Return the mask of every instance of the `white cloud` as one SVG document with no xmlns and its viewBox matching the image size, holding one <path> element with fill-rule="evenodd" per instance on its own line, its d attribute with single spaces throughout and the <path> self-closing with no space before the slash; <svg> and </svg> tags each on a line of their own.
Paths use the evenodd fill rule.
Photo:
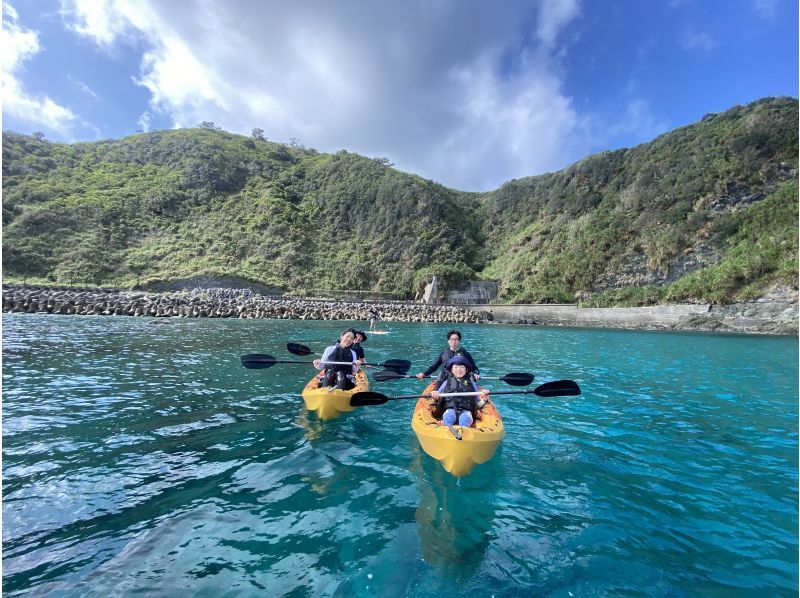
<svg viewBox="0 0 800 598">
<path fill-rule="evenodd" d="M 477 0 L 424 0 L 402 3 L 308 1 L 300 3 L 267 3 L 254 0 L 223 3 L 204 0 L 165 2 L 158 0 L 64 0 L 62 13 L 72 29 L 111 53 L 117 45 L 134 42 L 144 49 L 137 83 L 150 92 L 150 114 L 165 117 L 176 126 L 194 126 L 207 119 L 228 130 L 245 134 L 259 126 L 270 139 L 287 140 L 296 136 L 304 145 L 326 151 L 345 149 L 370 156 L 387 156 L 400 168 L 458 188 L 473 190 L 494 188 L 506 180 L 564 166 L 570 157 L 564 141 L 580 120 L 561 87 L 559 35 L 579 14 L 578 0 L 542 0 L 534 5 L 521 0 L 492 4 Z"/>
<path fill-rule="evenodd" d="M 141 115 L 137 121 L 137 125 L 140 130 L 147 133 L 150 129 L 152 120 L 152 115 L 146 111 Z"/>
<path fill-rule="evenodd" d="M 85 94 L 91 97 L 96 100 L 100 99 L 99 98 L 98 94 L 92 89 L 84 82 L 76 78 L 71 75 L 67 75 L 67 78 L 73 86 Z"/>
<path fill-rule="evenodd" d="M 765 18 L 771 18 L 775 15 L 778 2 L 778 0 L 754 0 L 754 8 L 757 13 L 761 16 Z"/>
<path fill-rule="evenodd" d="M 715 39 L 708 33 L 700 31 L 696 31 L 690 28 L 683 32 L 679 40 L 679 43 L 682 48 L 687 51 L 698 50 L 707 52 L 713 49 L 718 45 Z"/>
<path fill-rule="evenodd" d="M 41 50 L 37 32 L 23 28 L 18 21 L 18 15 L 14 7 L 6 1 L 3 6 L 3 26 L 0 35 L 3 58 L 2 84 L 3 88 L 3 112 L 10 116 L 64 136 L 68 136 L 77 117 L 70 109 L 59 104 L 45 95 L 36 95 L 27 90 L 19 79 L 19 75 L 23 69 L 24 63 L 29 60 Z"/>
<path fill-rule="evenodd" d="M 577 0 L 542 0 L 540 7 L 537 34 L 538 38 L 547 46 L 552 46 L 561 30 L 572 21 L 576 18 L 579 12 L 579 8 Z"/>
</svg>

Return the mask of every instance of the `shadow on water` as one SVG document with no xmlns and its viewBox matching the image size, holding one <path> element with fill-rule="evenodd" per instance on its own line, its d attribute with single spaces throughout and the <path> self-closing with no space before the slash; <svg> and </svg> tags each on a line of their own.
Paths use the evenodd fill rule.
<svg viewBox="0 0 800 598">
<path fill-rule="evenodd" d="M 459 479 L 447 472 L 417 445 L 410 468 L 415 478 L 420 499 L 415 514 L 422 559 L 448 582 L 461 584 L 472 578 L 481 567 L 493 536 L 492 528 L 496 510 L 495 499 L 498 486 L 498 477 L 503 477 L 498 453 L 493 460 L 476 468 L 469 476 Z"/>
</svg>

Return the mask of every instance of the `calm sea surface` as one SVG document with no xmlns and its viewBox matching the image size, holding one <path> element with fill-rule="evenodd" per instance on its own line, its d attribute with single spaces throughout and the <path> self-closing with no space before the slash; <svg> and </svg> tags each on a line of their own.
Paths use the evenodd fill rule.
<svg viewBox="0 0 800 598">
<path fill-rule="evenodd" d="M 3 521 L 3 591 L 5 595 L 109 596 L 131 594 L 221 596 L 438 596 L 464 592 L 481 596 L 659 596 L 798 595 L 798 339 L 500 326 L 463 326 L 464 343 L 486 374 L 532 371 L 538 383 L 569 377 L 581 384 L 583 396 L 545 399 L 522 395 L 497 396 L 508 432 L 494 459 L 459 481 L 421 451 L 410 424 L 413 400 L 363 408 L 326 423 L 304 409 L 299 391 L 312 374 L 311 365 L 280 365 L 264 370 L 244 370 L 238 356 L 255 351 L 293 360 L 285 343 L 300 342 L 320 351 L 334 340 L 343 323 L 264 320 L 193 320 L 3 314 Z M 418 372 L 445 346 L 446 325 L 396 324 L 386 336 L 371 336 L 364 346 L 370 359 L 408 358 Z M 424 384 L 405 380 L 372 384 L 388 395 L 419 391 Z M 498 381 L 489 388 L 509 390 Z"/>
</svg>

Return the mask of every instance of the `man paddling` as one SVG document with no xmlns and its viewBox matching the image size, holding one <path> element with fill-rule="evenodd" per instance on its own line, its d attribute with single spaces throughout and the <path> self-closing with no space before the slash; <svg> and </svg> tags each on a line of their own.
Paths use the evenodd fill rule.
<svg viewBox="0 0 800 598">
<path fill-rule="evenodd" d="M 475 380 L 480 379 L 480 374 L 478 368 L 469 352 L 460 345 L 462 337 L 460 331 L 453 329 L 447 333 L 448 348 L 438 355 L 432 364 L 423 372 L 416 374 L 417 379 L 422 379 L 431 375 L 438 368 L 445 365 L 452 358 L 456 356 L 462 356 L 470 362 L 470 370 Z M 439 384 L 446 379 L 448 372 L 443 366 L 438 378 Z"/>
</svg>

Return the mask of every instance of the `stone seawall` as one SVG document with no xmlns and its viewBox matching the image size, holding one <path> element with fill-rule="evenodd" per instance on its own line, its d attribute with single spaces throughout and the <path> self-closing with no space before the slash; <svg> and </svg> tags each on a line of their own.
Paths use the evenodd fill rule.
<svg viewBox="0 0 800 598">
<path fill-rule="evenodd" d="M 420 322 L 486 323 L 493 318 L 489 313 L 459 306 L 435 306 L 401 302 L 369 303 L 276 298 L 264 296 L 240 289 L 196 289 L 192 291 L 175 293 L 154 293 L 105 290 L 80 290 L 25 286 L 3 285 L 2 311 L 16 313 L 45 313 L 71 315 L 103 315 L 169 317 L 252 318 L 334 320 L 369 320 L 369 308 L 376 306 L 383 321 Z"/>
<path fill-rule="evenodd" d="M 254 318 L 333 320 L 369 320 L 369 307 L 376 306 L 385 322 L 503 323 L 554 326 L 572 326 L 658 330 L 704 331 L 788 335 L 798 335 L 798 303 L 784 301 L 758 302 L 725 306 L 699 305 L 670 305 L 634 308 L 581 308 L 575 305 L 432 305 L 404 302 L 388 302 L 372 303 L 279 298 L 260 295 L 245 289 L 204 289 L 175 293 L 154 293 L 107 290 L 82 290 L 12 285 L 3 285 L 2 312 L 170 317 Z"/>
</svg>

